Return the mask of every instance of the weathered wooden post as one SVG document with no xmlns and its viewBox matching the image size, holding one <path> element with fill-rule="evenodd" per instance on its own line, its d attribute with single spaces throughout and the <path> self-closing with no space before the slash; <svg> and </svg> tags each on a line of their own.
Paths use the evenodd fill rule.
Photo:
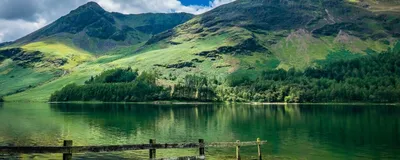
<svg viewBox="0 0 400 160">
<path fill-rule="evenodd" d="M 240 151 L 240 141 L 238 140 L 235 142 L 237 143 L 236 150 L 236 158 L 237 160 L 241 160 Z"/>
<path fill-rule="evenodd" d="M 69 148 L 68 153 L 63 153 L 63 160 L 72 160 L 72 150 L 70 149 Z M 73 143 L 73 141 L 71 140 L 64 140 L 63 146 L 66 147 L 72 147 Z"/>
<path fill-rule="evenodd" d="M 204 157 L 205 155 L 205 146 L 204 139 L 199 139 L 199 143 L 200 147 L 199 148 L 199 156 Z"/>
<path fill-rule="evenodd" d="M 261 142 L 260 138 L 257 138 L 258 154 L 258 160 L 262 160 L 261 146 Z"/>
<path fill-rule="evenodd" d="M 149 158 L 151 159 L 155 159 L 156 157 L 156 149 L 150 149 L 149 152 Z M 156 139 L 150 139 L 149 141 L 150 145 L 154 146 L 152 145 L 156 144 Z"/>
</svg>

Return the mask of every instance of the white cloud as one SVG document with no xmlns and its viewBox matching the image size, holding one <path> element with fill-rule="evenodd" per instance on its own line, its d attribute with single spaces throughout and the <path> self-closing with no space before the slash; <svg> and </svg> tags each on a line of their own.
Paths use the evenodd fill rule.
<svg viewBox="0 0 400 160">
<path fill-rule="evenodd" d="M 39 29 L 47 24 L 46 20 L 42 18 L 41 18 L 34 22 L 19 19 L 17 20 L 8 20 L 0 19 L 0 42 L 9 41 L 15 40 L 32 32 Z"/>
<path fill-rule="evenodd" d="M 54 21 L 80 5 L 82 5 L 91 0 L 37 0 L 36 3 L 23 3 L 27 1 L 29 2 L 34 0 L 5 0 L 0 2 L 0 21 L 0 42 L 15 40 L 32 32 Z M 147 12 L 158 13 L 164 13 L 183 12 L 195 14 L 201 14 L 221 5 L 234 1 L 236 0 L 210 0 L 209 6 L 190 5 L 188 6 L 183 5 L 179 0 L 93 0 L 102 6 L 106 11 L 117 12 L 128 14 L 149 13 Z M 27 11 L 22 14 L 16 14 L 15 10 Z M 10 9 L 5 10 L 4 6 L 14 6 Z M 18 5 L 21 3 L 25 5 Z"/>
<path fill-rule="evenodd" d="M 142 13 L 151 12 L 160 13 L 183 12 L 195 14 L 200 14 L 210 10 L 221 5 L 235 1 L 236 0 L 213 0 L 209 2 L 209 6 L 204 6 L 194 5 L 184 6 L 180 1 L 176 0 L 134 0 L 136 1 L 128 0 L 94 0 L 98 3 L 104 8 L 109 11 L 125 13 L 126 14 L 131 13 L 135 14 L 136 13 Z"/>
</svg>

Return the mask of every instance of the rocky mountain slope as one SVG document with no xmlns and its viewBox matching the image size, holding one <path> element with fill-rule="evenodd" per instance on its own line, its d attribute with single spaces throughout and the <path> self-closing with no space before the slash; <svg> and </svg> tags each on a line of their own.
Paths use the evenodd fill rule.
<svg viewBox="0 0 400 160">
<path fill-rule="evenodd" d="M 72 11 L 67 15 L 62 17 L 49 25 L 14 42 L 19 45 L 33 42 L 46 40 L 65 41 L 70 42 L 74 45 L 89 52 L 99 53 L 103 53 L 119 46 L 126 46 L 133 45 L 147 41 L 151 36 L 158 33 L 172 28 L 191 19 L 193 15 L 184 13 L 168 14 L 149 14 L 127 15 L 116 13 L 111 13 L 106 11 L 94 2 L 90 2 Z"/>
</svg>

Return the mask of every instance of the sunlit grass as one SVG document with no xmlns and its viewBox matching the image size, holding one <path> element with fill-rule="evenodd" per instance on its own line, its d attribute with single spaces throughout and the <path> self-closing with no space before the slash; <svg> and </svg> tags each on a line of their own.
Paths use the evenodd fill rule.
<svg viewBox="0 0 400 160">
<path fill-rule="evenodd" d="M 6 102 L 7 101 L 39 101 L 41 102 L 48 101 L 52 93 L 64 87 L 65 85 L 73 83 L 82 84 L 91 76 L 88 72 L 75 72 L 71 74 L 66 76 L 44 84 L 21 93 L 14 94 L 10 96 L 5 97 Z"/>
<path fill-rule="evenodd" d="M 45 54 L 45 59 L 51 60 L 60 59 L 64 58 L 68 60 L 66 64 L 61 67 L 63 69 L 70 69 L 84 62 L 88 61 L 93 60 L 93 56 L 89 53 L 80 49 L 72 47 L 66 45 L 61 43 L 41 42 L 35 42 L 22 46 L 22 48 L 28 51 L 39 51 Z"/>
<path fill-rule="evenodd" d="M 31 88 L 36 86 L 47 81 L 51 80 L 55 75 L 53 72 L 47 71 L 36 71 L 33 69 L 29 68 L 25 68 L 15 65 L 11 62 L 7 62 L 11 64 L 4 66 L 0 66 L 0 84 L 1 88 L 0 92 L 0 96 Z"/>
<path fill-rule="evenodd" d="M 357 3 L 361 1 L 357 0 L 347 0 L 347 1 L 353 3 Z"/>
</svg>

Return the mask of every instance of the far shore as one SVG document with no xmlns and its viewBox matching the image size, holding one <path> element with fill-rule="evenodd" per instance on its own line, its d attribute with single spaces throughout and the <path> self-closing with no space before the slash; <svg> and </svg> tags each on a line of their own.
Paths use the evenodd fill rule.
<svg viewBox="0 0 400 160">
<path fill-rule="evenodd" d="M 396 106 L 400 106 L 400 103 L 382 103 L 360 102 L 337 102 L 315 103 L 296 103 L 274 102 L 210 102 L 188 101 L 160 101 L 138 102 L 112 102 L 92 101 L 72 101 L 68 102 L 40 102 L 41 103 L 60 104 L 72 104 L 76 103 L 87 104 L 144 104 L 165 105 L 171 105 L 169 104 L 178 105 L 195 105 L 216 104 L 237 104 L 256 105 L 385 105 Z M 39 102 L 2 102 L 5 103 L 39 103 Z"/>
</svg>

